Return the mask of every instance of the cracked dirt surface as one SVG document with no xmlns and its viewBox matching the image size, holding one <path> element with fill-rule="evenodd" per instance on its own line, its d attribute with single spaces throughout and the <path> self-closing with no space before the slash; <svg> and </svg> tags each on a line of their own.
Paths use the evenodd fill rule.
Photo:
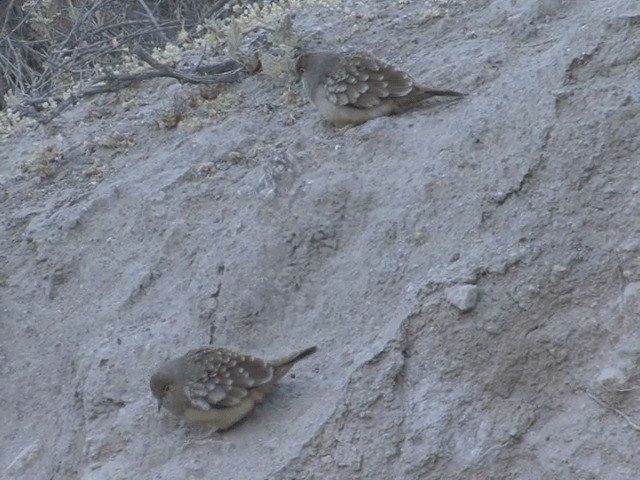
<svg viewBox="0 0 640 480">
<path fill-rule="evenodd" d="M 231 108 L 210 119 L 202 129 L 158 130 L 154 119 L 162 100 L 197 88 L 162 79 L 139 86 L 127 104 L 120 93 L 83 102 L 49 125 L 2 140 L 0 147 L 0 357 L 2 368 L 0 474 L 6 478 L 103 479 L 125 478 L 342 479 L 400 478 L 417 479 L 629 479 L 638 476 L 639 405 L 640 306 L 640 8 L 635 1 L 448 1 L 449 13 L 442 18 L 425 18 L 425 2 L 345 2 L 341 9 L 298 12 L 293 24 L 323 48 L 367 48 L 433 85 L 461 89 L 470 95 L 463 100 L 374 121 L 341 133 L 324 126 L 309 103 L 299 112 L 279 104 L 281 88 L 262 75 L 225 88 L 234 95 Z M 158 415 L 148 387 L 148 376 L 162 360 L 210 342 L 273 358 L 315 343 L 321 351 L 300 364 L 250 419 L 224 435 L 206 439 L 165 412 Z M 22 172 L 19 165 L 51 142 L 62 145 L 64 154 L 50 180 Z M 474 284 L 480 293 L 476 308 L 463 314 L 446 300 L 446 288 Z M 116 150 L 100 139 L 107 133 L 120 140 Z M 358 31 L 344 8 L 360 18 Z"/>
</svg>

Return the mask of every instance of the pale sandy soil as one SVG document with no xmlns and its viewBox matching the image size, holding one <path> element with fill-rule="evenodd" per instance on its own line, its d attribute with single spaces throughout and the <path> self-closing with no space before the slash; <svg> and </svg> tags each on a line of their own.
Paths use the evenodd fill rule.
<svg viewBox="0 0 640 480">
<path fill-rule="evenodd" d="M 0 412 L 0 475 L 12 479 L 588 479 L 637 479 L 639 431 L 628 422 L 640 423 L 640 47 L 640 6 L 636 0 L 496 0 L 452 2 L 444 18 L 427 19 L 425 2 L 345 2 L 344 6 L 361 15 L 357 32 L 342 9 L 297 13 L 293 25 L 317 47 L 368 49 L 433 85 L 467 91 L 467 98 L 337 132 L 321 124 L 311 104 L 294 110 L 281 103 L 282 87 L 258 74 L 224 91 L 229 104 L 198 129 L 183 121 L 173 131 L 157 128 L 158 111 L 172 97 L 198 90 L 166 79 L 145 83 L 128 92 L 87 99 L 48 126 L 20 132 L 0 142 Z M 270 399 L 239 427 L 211 440 L 156 408 L 148 387 L 149 375 L 162 360 L 210 342 L 274 358 L 315 343 L 321 351 L 296 367 Z M 56 143 L 65 151 L 45 180 L 19 168 L 45 146 Z M 452 305 L 451 286 L 476 285 L 478 304 L 465 314 Z"/>
</svg>

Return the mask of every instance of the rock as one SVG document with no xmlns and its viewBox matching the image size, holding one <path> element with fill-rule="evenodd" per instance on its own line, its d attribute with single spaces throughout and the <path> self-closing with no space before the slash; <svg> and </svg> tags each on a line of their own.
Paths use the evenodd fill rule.
<svg viewBox="0 0 640 480">
<path fill-rule="evenodd" d="M 636 303 L 640 303 L 640 282 L 633 282 L 626 285 L 623 292 L 623 301 L 624 305 L 631 306 L 635 305 Z"/>
<path fill-rule="evenodd" d="M 478 287 L 474 285 L 457 285 L 446 289 L 445 294 L 447 301 L 464 313 L 468 312 L 474 309 L 478 301 L 479 293 Z"/>
<path fill-rule="evenodd" d="M 629 374 L 625 372 L 622 368 L 609 366 L 602 369 L 596 379 L 596 382 L 601 385 L 608 386 L 614 386 L 619 387 L 623 386 L 628 382 L 629 378 Z"/>
</svg>

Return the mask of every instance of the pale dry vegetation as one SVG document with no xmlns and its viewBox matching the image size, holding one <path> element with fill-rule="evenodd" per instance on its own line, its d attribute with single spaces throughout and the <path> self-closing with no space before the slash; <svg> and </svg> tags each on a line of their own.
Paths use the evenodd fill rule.
<svg viewBox="0 0 640 480">
<path fill-rule="evenodd" d="M 46 123 L 83 97 L 100 93 L 117 91 L 145 79 L 164 76 L 191 83 L 216 84 L 239 81 L 244 75 L 262 71 L 276 80 L 286 84 L 291 63 L 299 43 L 287 13 L 293 9 L 314 5 L 323 6 L 336 5 L 340 0 L 262 0 L 258 1 L 228 0 L 0 0 L 0 53 L 0 107 L 5 127 L 27 116 Z M 263 35 L 267 32 L 270 39 L 253 48 L 247 39 L 249 34 L 258 30 Z"/>
<path fill-rule="evenodd" d="M 21 168 L 23 172 L 42 178 L 50 178 L 55 175 L 57 165 L 62 158 L 62 153 L 60 148 L 57 144 L 54 144 L 38 149 L 34 154 L 32 158 L 22 163 Z"/>
</svg>

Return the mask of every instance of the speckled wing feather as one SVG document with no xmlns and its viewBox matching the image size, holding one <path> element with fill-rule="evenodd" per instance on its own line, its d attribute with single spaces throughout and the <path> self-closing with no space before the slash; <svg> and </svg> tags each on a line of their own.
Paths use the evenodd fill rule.
<svg viewBox="0 0 640 480">
<path fill-rule="evenodd" d="M 325 88 L 327 99 L 336 105 L 364 109 L 375 107 L 387 99 L 403 97 L 412 93 L 417 87 L 414 81 L 409 75 L 394 68 L 376 59 L 365 56 L 358 56 L 344 59 L 327 72 L 325 80 Z"/>
<path fill-rule="evenodd" d="M 223 349 L 211 349 L 205 348 L 190 352 L 189 358 L 197 369 L 206 373 L 190 381 L 186 381 L 184 387 L 185 394 L 195 408 L 204 410 L 230 408 L 238 405 L 249 394 L 249 390 L 266 384 L 272 380 L 274 373 L 274 368 L 264 360 L 247 355 L 243 355 Z"/>
</svg>

